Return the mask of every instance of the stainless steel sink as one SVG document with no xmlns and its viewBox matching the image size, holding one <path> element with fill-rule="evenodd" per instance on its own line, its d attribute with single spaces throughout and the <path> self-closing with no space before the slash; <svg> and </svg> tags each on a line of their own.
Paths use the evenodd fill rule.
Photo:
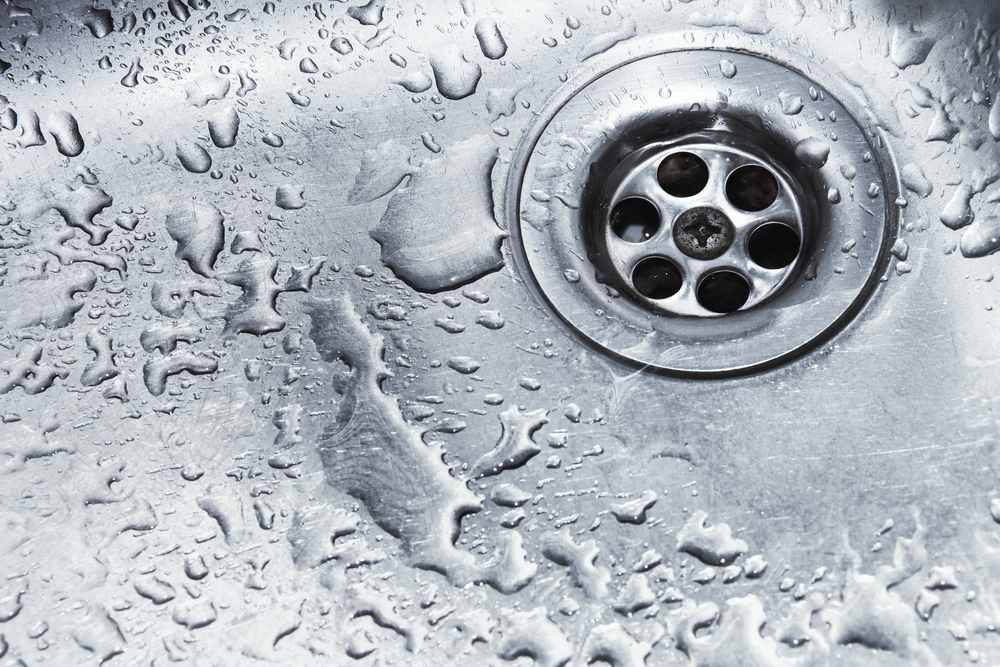
<svg viewBox="0 0 1000 667">
<path fill-rule="evenodd" d="M 910 6 L 863 0 L 572 2 L 258 2 L 113 0 L 0 4 L 0 208 L 0 665 L 488 665 L 741 666 L 997 664 L 1000 660 L 1000 485 L 997 468 L 999 184 L 998 13 L 995 3 L 970 1 Z"/>
</svg>

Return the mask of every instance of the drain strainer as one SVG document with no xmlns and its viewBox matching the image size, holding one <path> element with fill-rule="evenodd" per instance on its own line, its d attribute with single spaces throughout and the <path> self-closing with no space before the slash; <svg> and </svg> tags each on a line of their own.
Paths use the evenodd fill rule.
<svg viewBox="0 0 1000 667">
<path fill-rule="evenodd" d="M 761 369 L 796 355 L 840 328 L 863 305 L 887 265 L 887 251 L 896 228 L 898 185 L 881 131 L 865 130 L 829 90 L 773 61 L 742 53 L 693 50 L 648 55 L 569 84 L 538 119 L 515 159 L 507 208 L 522 245 L 523 257 L 543 296 L 564 320 L 587 339 L 610 352 L 643 365 L 672 373 L 729 375 Z"/>
</svg>

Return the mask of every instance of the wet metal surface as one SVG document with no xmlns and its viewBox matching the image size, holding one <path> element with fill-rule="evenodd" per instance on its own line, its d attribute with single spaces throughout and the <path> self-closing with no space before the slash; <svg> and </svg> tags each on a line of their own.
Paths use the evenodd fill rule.
<svg viewBox="0 0 1000 667">
<path fill-rule="evenodd" d="M 1000 489 L 997 458 L 1000 336 L 996 336 L 1000 237 L 998 15 L 991 3 L 769 2 L 524 3 L 120 1 L 0 3 L 0 665 L 447 665 L 921 666 L 1000 663 Z M 759 173 L 708 169 L 714 203 L 703 200 L 691 162 L 664 174 L 696 206 L 722 211 L 734 227 L 734 243 L 716 260 L 652 253 L 678 270 L 641 262 L 614 277 L 595 231 L 636 247 L 675 239 L 672 226 L 596 217 L 607 177 L 644 146 L 672 152 L 677 136 L 769 137 L 746 154 L 775 173 L 776 203 L 798 186 L 803 219 L 771 215 L 771 183 Z M 786 281 L 734 313 L 741 265 L 686 283 L 682 261 L 715 262 L 735 250 Z M 719 310 L 683 318 L 641 301 L 674 290 L 711 291 Z M 740 237 L 741 216 L 759 216 L 760 227 Z M 648 184 L 669 195 L 653 166 Z M 734 155 L 746 146 L 715 141 Z"/>
</svg>

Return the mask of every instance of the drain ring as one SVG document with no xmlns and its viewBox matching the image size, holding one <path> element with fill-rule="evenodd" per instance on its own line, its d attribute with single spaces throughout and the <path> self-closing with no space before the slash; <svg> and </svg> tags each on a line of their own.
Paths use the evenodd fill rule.
<svg viewBox="0 0 1000 667">
<path fill-rule="evenodd" d="M 570 81 L 544 108 L 516 152 L 507 191 L 506 216 L 520 246 L 519 260 L 534 279 L 539 292 L 561 318 L 592 344 L 623 359 L 668 373 L 685 376 L 730 376 L 760 370 L 801 354 L 839 330 L 865 304 L 888 265 L 888 251 L 897 228 L 899 187 L 890 152 L 880 128 L 863 128 L 835 94 L 785 65 L 747 53 L 712 50 L 659 51 L 647 42 L 647 53 L 623 64 L 615 63 Z M 680 248 L 673 233 L 676 220 L 698 206 L 716 210 L 736 224 L 736 235 L 716 258 L 693 257 Z M 679 208 L 664 212 L 650 188 L 621 187 L 642 164 L 655 163 L 676 152 L 693 154 L 708 164 L 708 183 L 700 189 L 697 162 L 686 158 L 668 170 L 678 182 Z M 615 223 L 631 236 L 627 240 L 612 229 L 614 205 L 627 199 L 650 199 L 659 212 L 659 223 Z M 774 174 L 781 212 L 771 215 L 770 185 L 760 172 L 733 175 L 746 165 Z M 662 299 L 644 295 L 630 273 L 656 260 L 664 275 L 644 271 L 641 286 Z M 739 159 L 722 171 L 706 151 L 731 154 Z M 720 225 L 692 226 L 691 233 L 710 239 Z M 880 197 L 868 197 L 870 185 L 877 184 Z"/>
</svg>

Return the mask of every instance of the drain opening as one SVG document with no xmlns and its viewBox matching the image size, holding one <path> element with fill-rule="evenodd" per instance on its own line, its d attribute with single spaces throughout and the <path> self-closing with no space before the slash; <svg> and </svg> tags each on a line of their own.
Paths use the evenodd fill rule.
<svg viewBox="0 0 1000 667">
<path fill-rule="evenodd" d="M 774 175 L 766 168 L 754 164 L 737 168 L 729 177 L 726 184 L 726 195 L 730 202 L 739 209 L 751 212 L 761 211 L 771 206 L 778 197 L 778 182 Z"/>
<path fill-rule="evenodd" d="M 712 274 L 705 278 L 698 288 L 697 295 L 698 302 L 706 309 L 712 312 L 722 314 L 731 313 L 740 309 L 749 299 L 751 289 L 747 280 L 737 273 L 729 271 L 721 271 Z"/>
<path fill-rule="evenodd" d="M 799 236 L 792 228 L 780 223 L 767 223 L 754 230 L 750 236 L 748 243 L 748 253 L 752 261 L 763 268 L 772 270 L 785 268 L 794 262 L 798 255 L 801 243 Z"/>
<path fill-rule="evenodd" d="M 632 273 L 632 282 L 638 292 L 647 298 L 654 300 L 665 299 L 675 295 L 681 288 L 683 281 L 679 270 L 671 261 L 658 257 L 651 257 L 643 260 L 638 263 Z"/>
<path fill-rule="evenodd" d="M 709 179 L 709 169 L 705 161 L 696 155 L 688 152 L 680 152 L 673 154 L 661 161 L 657 169 L 657 179 L 663 190 L 674 197 L 685 198 L 693 196 L 701 192 L 707 184 Z"/>
<path fill-rule="evenodd" d="M 624 200 L 616 205 L 611 212 L 610 220 L 612 229 L 617 236 L 628 243 L 641 243 L 651 238 L 658 230 L 660 226 L 660 218 L 659 213 L 654 205 L 648 201 L 638 198 L 630 198 Z"/>
</svg>

